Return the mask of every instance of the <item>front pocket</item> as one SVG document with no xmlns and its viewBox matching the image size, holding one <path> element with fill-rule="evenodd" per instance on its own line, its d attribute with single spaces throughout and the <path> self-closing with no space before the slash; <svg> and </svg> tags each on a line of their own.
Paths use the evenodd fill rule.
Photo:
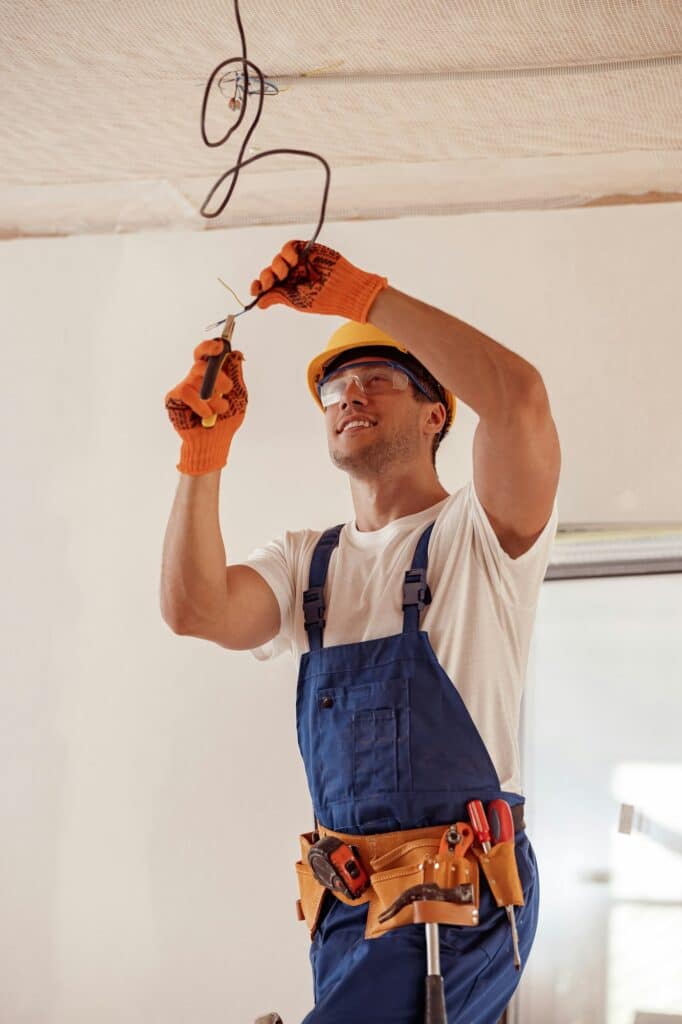
<svg viewBox="0 0 682 1024">
<path fill-rule="evenodd" d="M 353 716 L 354 736 L 353 765 L 354 773 L 353 780 L 354 794 L 356 798 L 366 794 L 395 792 L 398 787 L 398 773 L 397 712 L 392 709 L 372 709 L 355 712 Z"/>
<path fill-rule="evenodd" d="M 344 687 L 328 687 L 319 689 L 316 694 L 316 741 L 313 753 L 314 770 L 319 788 L 319 804 L 338 801 L 352 801 L 376 793 L 388 793 L 398 791 L 401 777 L 409 784 L 409 729 L 408 682 L 406 678 L 368 681 L 363 681 Z"/>
</svg>

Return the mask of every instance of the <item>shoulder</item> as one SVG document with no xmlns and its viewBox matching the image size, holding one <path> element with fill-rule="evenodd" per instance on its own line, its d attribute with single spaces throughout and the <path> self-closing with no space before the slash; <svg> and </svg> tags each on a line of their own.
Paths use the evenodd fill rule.
<svg viewBox="0 0 682 1024">
<path fill-rule="evenodd" d="M 469 490 L 471 481 L 448 495 L 439 511 L 435 520 L 433 533 L 434 537 L 442 535 L 452 537 L 456 532 L 461 530 L 470 517 L 470 501 Z"/>
<path fill-rule="evenodd" d="M 294 577 L 303 557 L 308 552 L 312 552 L 323 531 L 317 531 L 309 529 L 286 530 L 269 541 L 253 549 L 245 560 L 245 564 L 249 564 L 258 569 L 264 568 Z"/>
<path fill-rule="evenodd" d="M 322 528 L 306 528 L 286 531 L 270 543 L 277 547 L 293 572 L 308 569 L 311 560 L 320 541 L 328 530 L 333 530 L 334 526 Z M 343 537 L 343 528 L 346 524 L 336 524 L 341 527 L 339 536 Z"/>
<path fill-rule="evenodd" d="M 536 591 L 545 574 L 558 524 L 558 509 L 556 499 L 550 516 L 542 531 L 522 553 L 512 556 L 503 547 L 475 490 L 474 481 L 471 480 L 448 498 L 438 516 L 431 541 L 434 557 L 450 567 L 454 573 L 465 560 L 470 572 L 476 567 L 497 591 L 506 595 L 512 600 L 528 603 L 537 597 Z"/>
</svg>

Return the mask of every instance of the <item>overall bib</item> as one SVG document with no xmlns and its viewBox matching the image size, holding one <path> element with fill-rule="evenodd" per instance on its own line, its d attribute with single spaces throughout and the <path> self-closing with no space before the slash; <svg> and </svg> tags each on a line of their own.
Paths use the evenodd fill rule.
<svg viewBox="0 0 682 1024">
<path fill-rule="evenodd" d="M 426 578 L 432 522 L 420 536 L 403 588 L 403 633 L 362 642 L 323 647 L 324 589 L 331 555 L 338 544 L 343 523 L 323 533 L 312 556 L 304 607 L 310 650 L 301 656 L 297 690 L 297 734 L 317 821 L 333 831 L 362 836 L 467 821 L 466 801 L 476 799 L 486 802 L 501 797 L 512 806 L 525 802 L 520 794 L 503 792 L 491 758 L 457 690 L 438 661 L 425 631 L 419 629 L 420 611 L 432 601 Z M 311 949 L 315 1005 L 302 1024 L 419 1024 L 423 1021 L 426 942 L 424 925 L 408 924 L 369 940 L 364 938 L 367 904 L 347 906 L 327 891 Z M 498 908 L 484 879 L 480 887 L 480 925 L 470 927 L 440 925 L 440 956 L 449 1024 L 497 1024 L 521 976 L 513 964 L 510 926 L 504 908 Z M 515 833 L 516 855 L 526 905 L 515 908 L 522 962 L 527 960 L 537 927 L 539 891 L 535 858 L 524 829 Z"/>
</svg>

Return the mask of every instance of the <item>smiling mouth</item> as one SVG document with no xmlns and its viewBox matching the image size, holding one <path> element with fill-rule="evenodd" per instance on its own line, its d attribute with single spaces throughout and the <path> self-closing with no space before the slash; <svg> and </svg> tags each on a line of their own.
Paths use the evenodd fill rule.
<svg viewBox="0 0 682 1024">
<path fill-rule="evenodd" d="M 376 425 L 377 424 L 371 423 L 363 423 L 361 422 L 354 426 L 345 426 L 341 431 L 336 430 L 337 436 L 341 436 L 347 433 L 354 433 L 358 431 L 368 429 Z"/>
<path fill-rule="evenodd" d="M 341 436 L 349 433 L 353 433 L 371 429 L 371 425 L 370 427 L 358 425 L 344 428 L 341 432 Z"/>
</svg>

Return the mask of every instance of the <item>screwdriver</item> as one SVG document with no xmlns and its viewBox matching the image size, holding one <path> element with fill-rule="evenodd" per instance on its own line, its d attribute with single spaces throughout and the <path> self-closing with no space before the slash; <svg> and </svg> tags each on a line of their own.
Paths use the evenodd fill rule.
<svg viewBox="0 0 682 1024">
<path fill-rule="evenodd" d="M 514 827 L 509 805 L 503 800 L 494 800 L 489 804 L 488 809 L 494 823 L 495 831 L 492 837 L 489 823 L 482 802 L 477 800 L 467 802 L 467 809 L 474 832 L 485 853 L 491 853 L 491 843 L 495 845 L 505 839 L 514 837 Z M 505 909 L 511 927 L 514 962 L 515 969 L 520 970 L 521 964 L 518 943 L 518 936 L 513 905 L 508 905 Z"/>
<path fill-rule="evenodd" d="M 493 846 L 508 840 L 514 840 L 515 835 L 513 819 L 509 804 L 504 799 L 495 799 L 488 804 L 488 812 L 492 834 L 492 842 Z M 505 908 L 511 929 L 514 961 L 514 966 L 518 971 L 521 967 L 521 961 L 519 949 L 518 933 L 516 925 L 514 906 L 509 904 Z"/>
<path fill-rule="evenodd" d="M 485 853 L 489 853 L 491 849 L 491 835 L 488 820 L 482 802 L 478 800 L 470 800 L 466 805 L 470 820 L 475 834 Z"/>
</svg>

